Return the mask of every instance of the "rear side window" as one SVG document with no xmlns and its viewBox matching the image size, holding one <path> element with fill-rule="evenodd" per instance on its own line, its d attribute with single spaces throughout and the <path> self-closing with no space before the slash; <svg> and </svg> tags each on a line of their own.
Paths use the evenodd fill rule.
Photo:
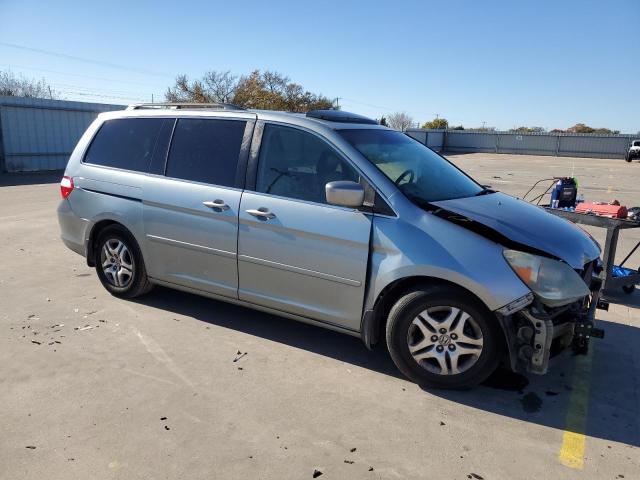
<svg viewBox="0 0 640 480">
<path fill-rule="evenodd" d="M 166 176 L 176 178 L 229 187 L 233 187 L 235 183 L 238 160 L 245 128 L 246 122 L 234 120 L 202 119 L 183 119 L 178 120 L 171 145 L 166 170 Z"/>
<path fill-rule="evenodd" d="M 143 172 L 148 171 L 149 166 L 164 119 L 151 119 L 131 118 L 108 120 L 102 125 L 93 140 L 84 159 L 86 163 Z"/>
</svg>

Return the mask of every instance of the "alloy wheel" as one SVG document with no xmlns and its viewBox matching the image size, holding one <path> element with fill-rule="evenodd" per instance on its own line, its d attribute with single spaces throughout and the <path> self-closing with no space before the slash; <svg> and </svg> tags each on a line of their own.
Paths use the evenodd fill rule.
<svg viewBox="0 0 640 480">
<path fill-rule="evenodd" d="M 128 286 L 132 280 L 134 275 L 134 263 L 132 254 L 126 244 L 119 239 L 115 238 L 111 238 L 104 242 L 101 252 L 101 266 L 104 274 L 108 282 L 114 286 L 121 288 Z"/>
<path fill-rule="evenodd" d="M 434 306 L 426 309 L 416 316 L 409 327 L 407 338 L 410 353 L 416 362 L 431 373 L 442 375 L 454 375 L 462 373 L 472 367 L 480 357 L 483 347 L 483 339 L 482 332 L 477 322 L 466 312 L 458 308 L 450 306 Z"/>
</svg>

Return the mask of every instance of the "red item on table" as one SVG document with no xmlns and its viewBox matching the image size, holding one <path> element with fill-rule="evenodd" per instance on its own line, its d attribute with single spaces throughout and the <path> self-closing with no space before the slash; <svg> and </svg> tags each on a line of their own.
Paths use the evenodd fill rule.
<svg viewBox="0 0 640 480">
<path fill-rule="evenodd" d="M 627 209 L 625 206 L 604 204 L 604 203 L 582 202 L 576 205 L 575 213 L 592 214 L 613 218 L 627 218 Z"/>
</svg>

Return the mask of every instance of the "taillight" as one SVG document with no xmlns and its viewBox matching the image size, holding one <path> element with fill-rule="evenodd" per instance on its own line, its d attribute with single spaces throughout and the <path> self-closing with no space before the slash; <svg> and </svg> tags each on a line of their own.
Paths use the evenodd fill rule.
<svg viewBox="0 0 640 480">
<path fill-rule="evenodd" d="M 60 189 L 62 198 L 65 199 L 69 197 L 74 188 L 73 178 L 68 176 L 64 176 L 61 181 L 60 184 Z"/>
</svg>

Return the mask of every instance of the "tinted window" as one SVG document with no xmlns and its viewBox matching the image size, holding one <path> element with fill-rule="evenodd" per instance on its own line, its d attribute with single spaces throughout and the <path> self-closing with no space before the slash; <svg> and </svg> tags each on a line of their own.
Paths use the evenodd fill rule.
<svg viewBox="0 0 640 480">
<path fill-rule="evenodd" d="M 391 179 L 406 196 L 417 204 L 428 202 L 474 196 L 483 191 L 482 187 L 445 159 L 420 143 L 399 132 L 385 129 L 349 129 L 338 131 L 342 136 L 390 179 Z"/>
<path fill-rule="evenodd" d="M 266 125 L 262 139 L 259 158 L 256 191 L 286 197 L 322 203 L 326 203 L 325 185 L 329 182 L 339 180 L 359 181 L 359 176 L 355 170 L 338 155 L 336 151 L 325 142 L 316 136 L 301 130 L 273 125 Z"/>
<path fill-rule="evenodd" d="M 235 183 L 238 160 L 245 128 L 246 121 L 199 119 L 179 119 L 176 126 L 170 149 L 166 170 L 166 175 L 170 177 L 232 187 Z"/>
<path fill-rule="evenodd" d="M 148 119 L 132 118 L 130 119 L 118 119 L 106 121 L 101 127 L 93 140 L 85 157 L 84 162 L 93 164 L 145 172 L 147 172 L 164 119 Z"/>
</svg>

